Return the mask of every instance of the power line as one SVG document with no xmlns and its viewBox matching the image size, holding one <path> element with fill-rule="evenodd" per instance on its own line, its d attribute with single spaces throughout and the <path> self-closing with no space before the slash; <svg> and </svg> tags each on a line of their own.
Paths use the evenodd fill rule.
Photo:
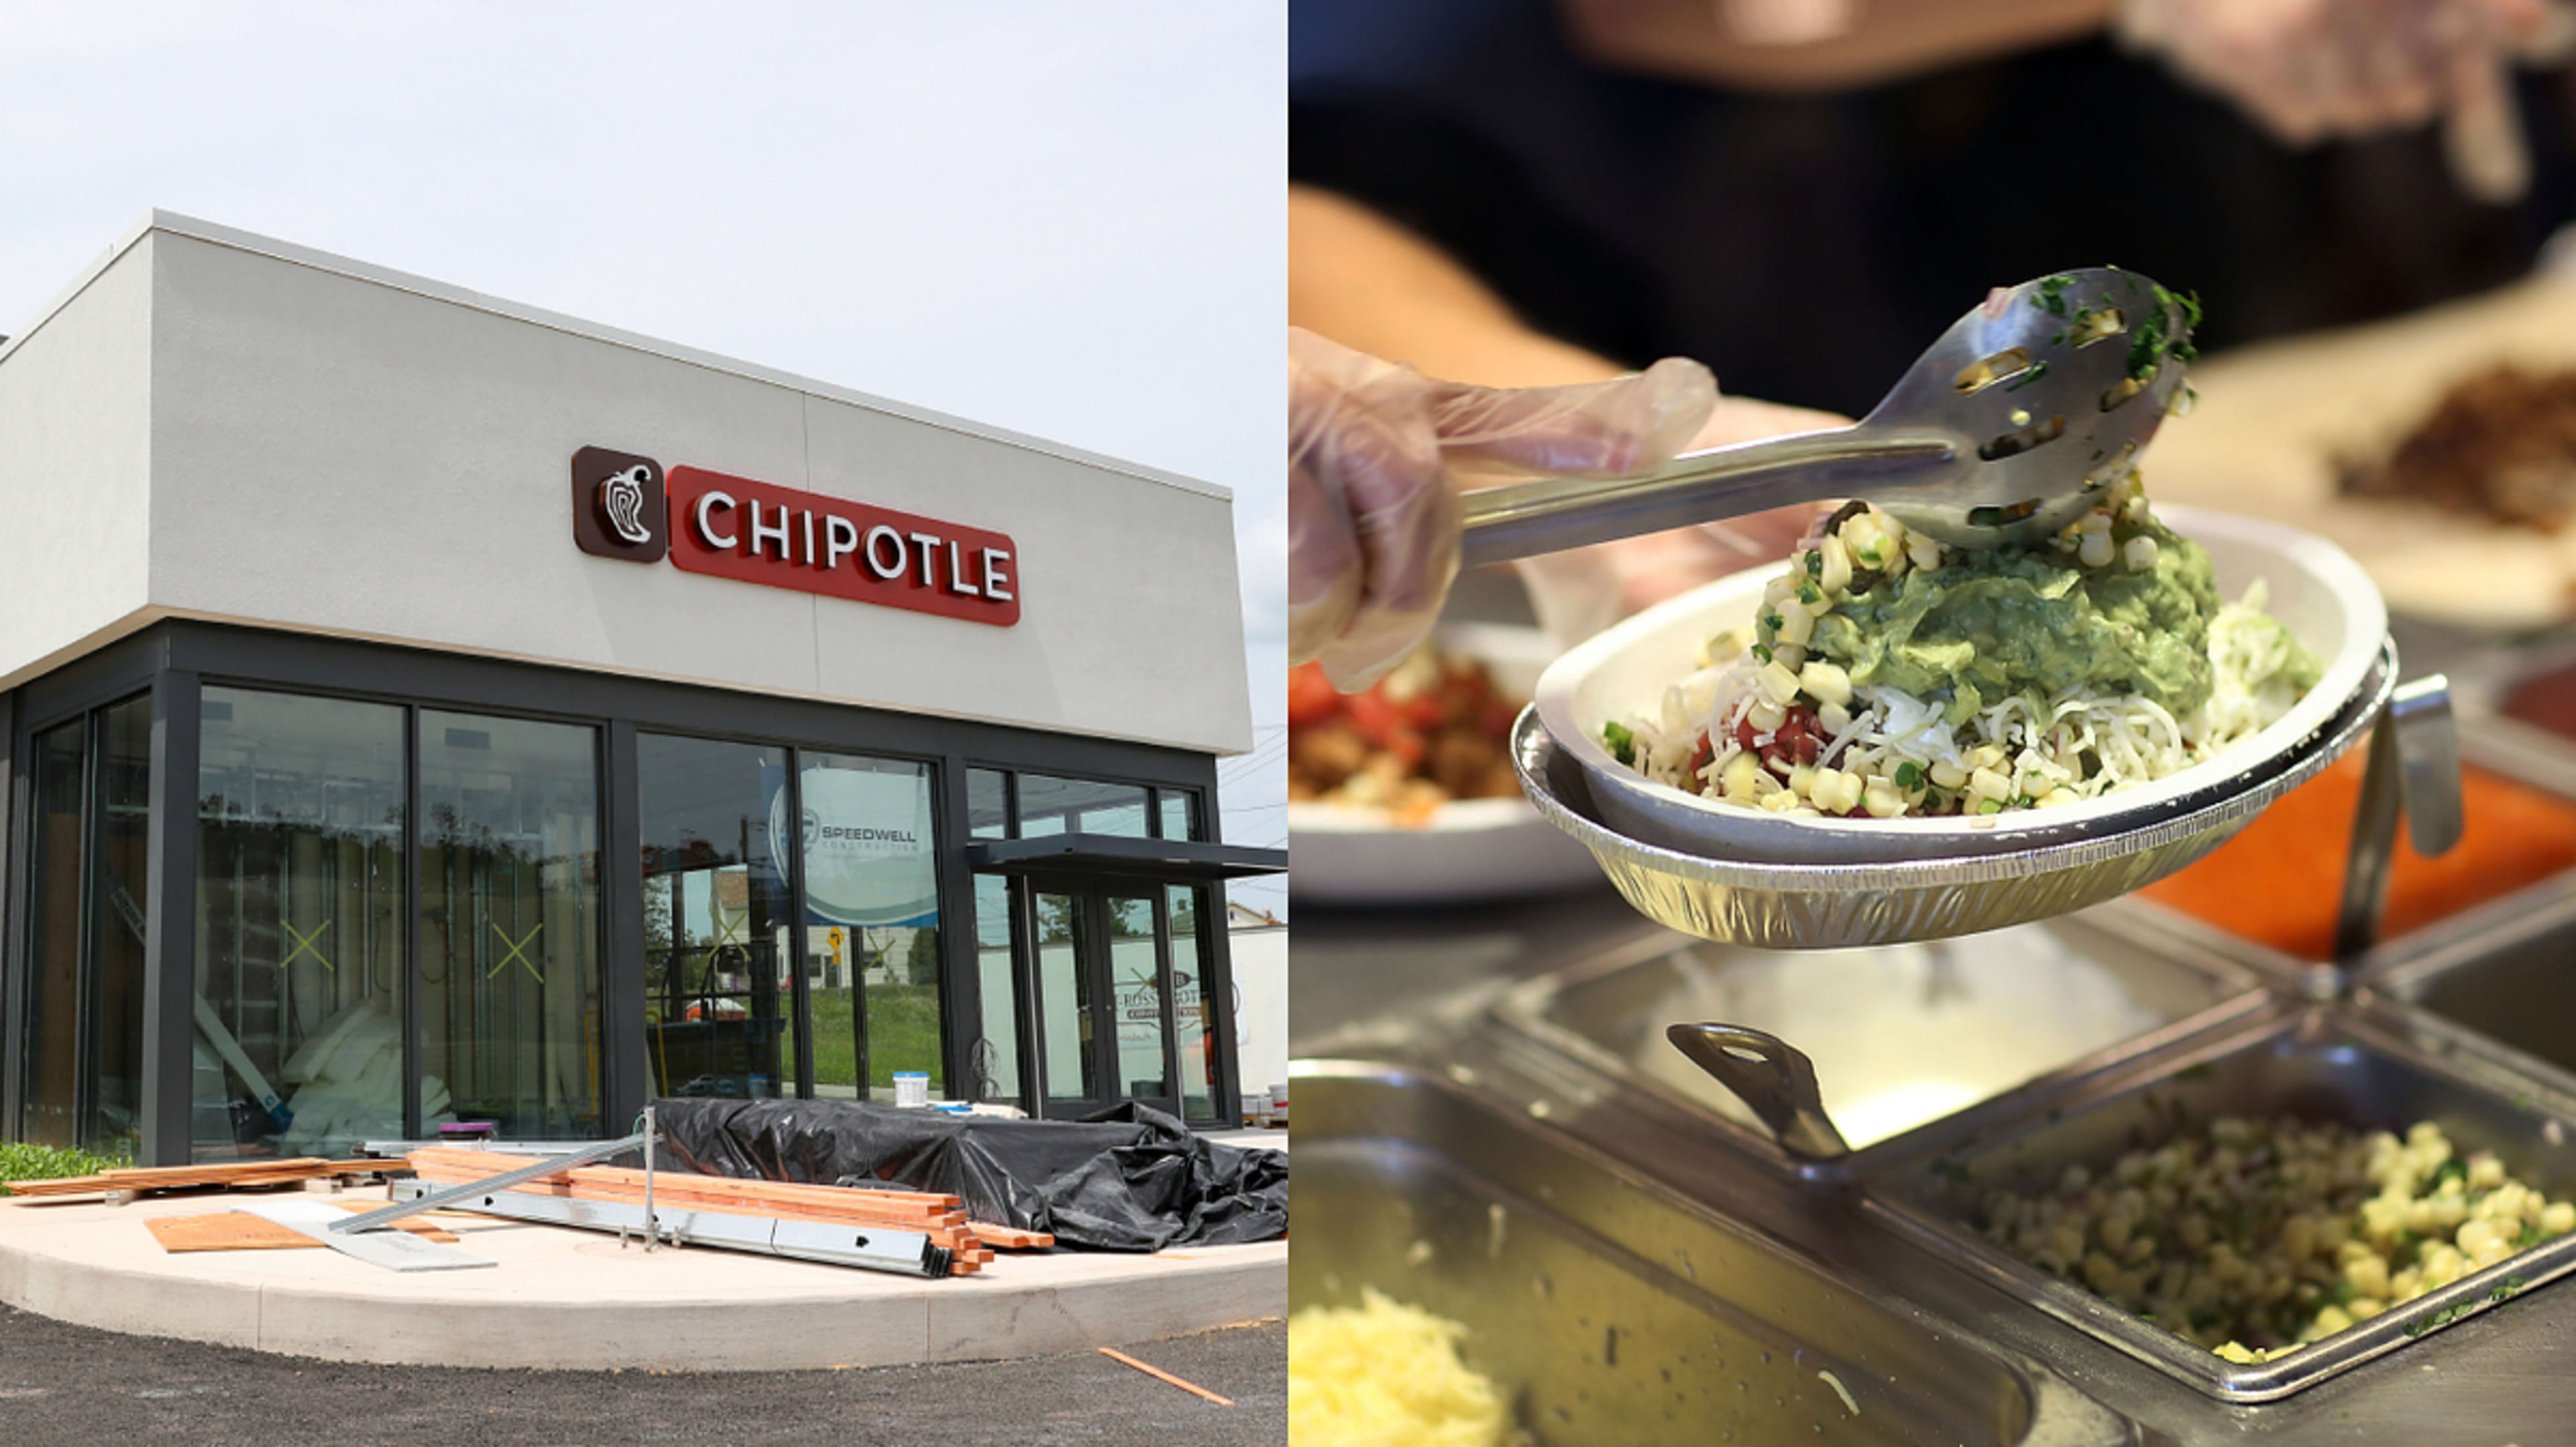
<svg viewBox="0 0 2576 1447">
<path fill-rule="evenodd" d="M 1284 754 L 1290 741 L 1289 736 L 1283 731 L 1263 740 L 1247 753 L 1219 761 L 1218 770 L 1221 777 L 1227 769 L 1239 769 L 1266 758 Z"/>
</svg>

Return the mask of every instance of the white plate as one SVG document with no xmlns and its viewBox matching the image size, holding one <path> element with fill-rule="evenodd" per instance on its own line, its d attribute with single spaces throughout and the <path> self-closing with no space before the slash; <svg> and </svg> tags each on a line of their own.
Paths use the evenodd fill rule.
<svg viewBox="0 0 2576 1447">
<path fill-rule="evenodd" d="M 1398 827 L 1384 811 L 1315 803 L 1291 803 L 1287 810 L 1291 848 L 1290 889 L 1294 900 L 1325 904 L 1382 905 L 1456 903 L 1601 885 L 1600 873 L 1587 850 L 1544 820 L 1525 798 L 1511 797 L 1445 803 L 1420 827 Z M 1440 647 L 1484 662 L 1500 693 L 1526 699 L 1556 652 L 1539 629 L 1450 623 L 1435 634 Z"/>
<path fill-rule="evenodd" d="M 1797 818 L 1729 806 L 1656 783 L 1614 760 L 1600 740 L 1603 724 L 1654 714 L 1668 686 L 1695 670 L 1695 654 L 1706 638 L 1723 629 L 1748 627 L 1766 584 L 1785 567 L 1779 561 L 1720 580 L 1633 617 L 1567 653 L 1543 674 L 1534 699 L 1549 734 L 1583 769 L 1604 822 L 1639 839 L 1711 857 L 1798 864 L 1851 864 L 1994 853 L 2126 826 L 2193 796 L 2258 774 L 2332 719 L 2362 683 L 2386 633 L 2386 606 L 2368 576 L 2340 549 L 2318 537 L 2272 523 L 2167 505 L 2157 512 L 2170 528 L 2209 550 L 2221 596 L 2233 600 L 2258 576 L 2270 584 L 2269 610 L 2325 665 L 2320 682 L 2275 724 L 2209 759 L 2159 781 L 2073 804 L 1977 817 L 1875 819 Z"/>
</svg>

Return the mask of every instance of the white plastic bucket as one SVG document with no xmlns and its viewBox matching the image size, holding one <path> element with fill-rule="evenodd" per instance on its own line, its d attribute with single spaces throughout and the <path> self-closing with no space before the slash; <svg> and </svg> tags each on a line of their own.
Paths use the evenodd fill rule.
<svg viewBox="0 0 2576 1447">
<path fill-rule="evenodd" d="M 894 1072 L 892 1078 L 895 1090 L 895 1104 L 899 1107 L 919 1108 L 928 1106 L 928 1077 L 926 1072 Z"/>
</svg>

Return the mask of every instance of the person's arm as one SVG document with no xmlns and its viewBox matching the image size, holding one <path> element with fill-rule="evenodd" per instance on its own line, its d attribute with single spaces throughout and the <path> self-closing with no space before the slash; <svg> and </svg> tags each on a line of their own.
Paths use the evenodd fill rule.
<svg viewBox="0 0 2576 1447">
<path fill-rule="evenodd" d="M 1595 59 L 1631 69 L 1704 81 L 1744 90 L 1794 93 L 1832 91 L 1865 86 L 1948 65 L 2068 41 L 2102 29 L 2116 19 L 2120 0 L 1563 0 L 1563 16 L 1578 47 Z"/>
<path fill-rule="evenodd" d="M 1491 387 L 1531 387 L 1602 381 L 1629 370 L 1584 349 L 1539 334 L 1522 323 L 1499 297 L 1446 253 L 1364 205 L 1313 186 L 1289 187 L 1289 323 L 1372 355 L 1409 365 L 1428 376 Z"/>
<path fill-rule="evenodd" d="M 1424 376 L 1494 388 L 1545 388 L 1606 382 L 1629 371 L 1604 357 L 1530 330 L 1493 291 L 1438 248 L 1361 204 L 1319 189 L 1297 186 L 1290 193 L 1290 323 L 1374 358 L 1408 365 Z M 1546 628 L 1568 644 L 1597 630 L 1622 614 L 1786 549 L 1810 524 L 1810 509 L 1792 508 L 1735 520 L 1719 528 L 1675 530 L 1522 561 L 1517 567 Z M 1686 445 L 1694 449 L 1846 424 L 1840 415 L 1720 394 Z M 1306 545 L 1315 578 L 1335 572 L 1321 542 Z M 1306 610 L 1317 621 L 1333 617 L 1330 608 Z M 1311 590 L 1320 598 L 1329 590 L 1319 582 Z"/>
</svg>

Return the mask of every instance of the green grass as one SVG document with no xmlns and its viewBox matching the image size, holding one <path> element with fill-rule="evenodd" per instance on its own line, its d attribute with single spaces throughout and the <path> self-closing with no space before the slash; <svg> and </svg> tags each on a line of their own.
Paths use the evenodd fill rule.
<svg viewBox="0 0 2576 1447">
<path fill-rule="evenodd" d="M 0 1143 L 0 1181 L 44 1179 L 88 1175 L 131 1162 L 104 1157 L 80 1150 L 28 1144 Z M 4 1186 L 0 1186 L 0 1197 L 10 1194 Z"/>
<path fill-rule="evenodd" d="M 919 1070 L 931 1075 L 931 1094 L 942 1094 L 938 991 L 933 985 L 869 985 L 867 1007 L 871 1039 L 869 1070 L 871 1091 L 891 1092 L 894 1070 Z M 850 989 L 812 991 L 815 1078 L 818 1085 L 856 1083 L 856 1059 Z"/>
</svg>

